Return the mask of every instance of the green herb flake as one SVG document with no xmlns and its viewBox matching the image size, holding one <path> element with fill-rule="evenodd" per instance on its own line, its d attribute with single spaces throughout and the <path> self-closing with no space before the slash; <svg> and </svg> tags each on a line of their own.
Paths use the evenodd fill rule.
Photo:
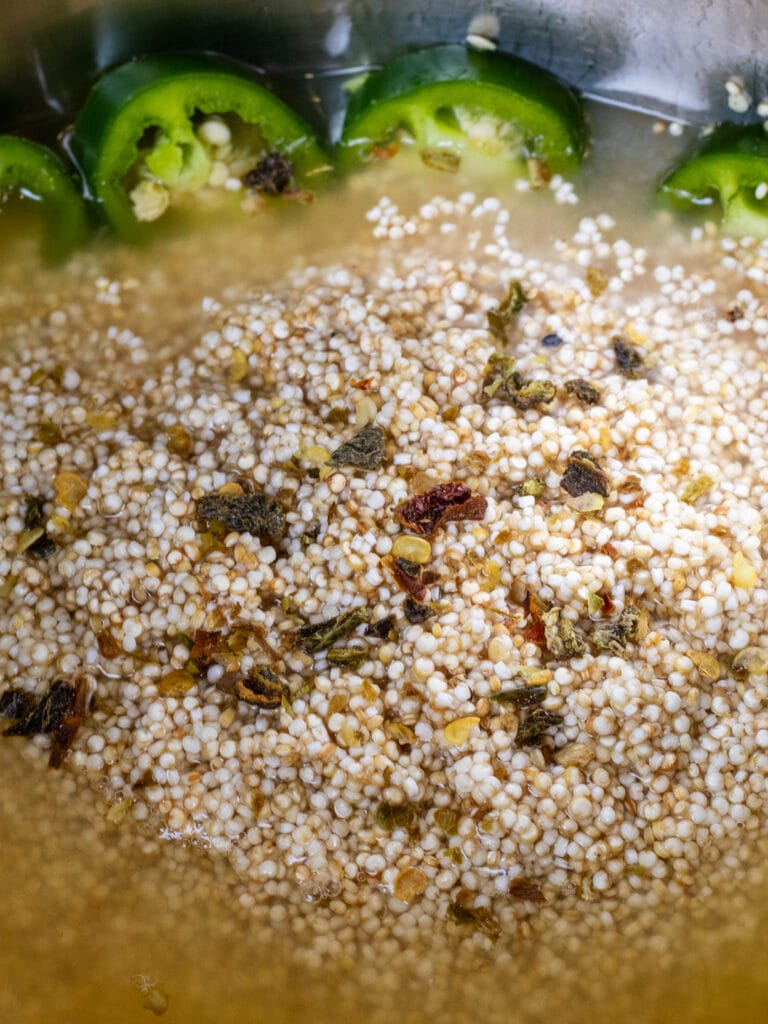
<svg viewBox="0 0 768 1024">
<path fill-rule="evenodd" d="M 382 801 L 377 806 L 375 812 L 375 820 L 378 826 L 388 832 L 392 832 L 399 828 L 410 830 L 414 828 L 417 820 L 416 808 L 412 805 L 406 804 L 395 805 Z"/>
<path fill-rule="evenodd" d="M 433 609 L 427 604 L 419 602 L 408 596 L 404 601 L 403 609 L 406 619 L 412 624 L 418 624 L 423 622 L 434 614 Z"/>
<path fill-rule="evenodd" d="M 213 524 L 218 522 L 223 523 L 228 530 L 236 532 L 248 532 L 257 537 L 273 541 L 283 536 L 286 526 L 285 511 L 279 502 L 260 492 L 240 495 L 229 495 L 213 494 L 204 496 L 197 502 L 197 518 L 210 525 L 210 532 L 214 533 Z"/>
<path fill-rule="evenodd" d="M 15 575 L 8 575 L 0 585 L 0 600 L 7 600 L 12 594 L 19 580 L 19 577 Z"/>
<path fill-rule="evenodd" d="M 710 491 L 715 486 L 715 481 L 708 475 L 705 474 L 686 484 L 681 494 L 680 499 L 683 503 L 694 505 L 698 499 Z"/>
<path fill-rule="evenodd" d="M 594 406 L 600 403 L 601 395 L 601 390 L 583 378 L 577 378 L 567 381 L 564 386 L 566 393 L 586 405 Z"/>
<path fill-rule="evenodd" d="M 488 328 L 493 335 L 503 342 L 507 342 L 507 330 L 524 306 L 529 300 L 519 280 L 515 280 L 511 283 L 506 297 L 497 308 L 490 309 L 487 313 Z"/>
<path fill-rule="evenodd" d="M 537 499 L 543 495 L 546 489 L 546 482 L 540 478 L 533 477 L 528 479 L 518 487 L 516 492 L 518 496 L 532 496 Z"/>
<path fill-rule="evenodd" d="M 503 691 L 492 695 L 492 700 L 518 708 L 526 708 L 531 707 L 544 701 L 548 693 L 546 685 L 526 685 Z"/>
<path fill-rule="evenodd" d="M 552 403 L 557 394 L 557 387 L 549 380 L 528 380 L 515 370 L 515 362 L 513 358 L 493 354 L 489 359 L 484 370 L 482 393 L 484 400 L 497 399 L 511 404 L 520 411 L 525 411 L 539 405 Z"/>
<path fill-rule="evenodd" d="M 568 457 L 564 474 L 561 479 L 560 484 L 571 496 L 576 497 L 589 493 L 607 497 L 610 491 L 610 484 L 606 473 L 594 458 L 585 451 L 581 450 L 576 450 Z"/>
<path fill-rule="evenodd" d="M 436 825 L 448 835 L 453 835 L 457 833 L 458 823 L 458 814 L 453 808 L 438 808 L 434 813 L 434 821 Z"/>
<path fill-rule="evenodd" d="M 329 461 L 333 467 L 348 467 L 371 471 L 378 470 L 382 467 L 385 455 L 385 435 L 380 426 L 370 425 L 361 430 L 350 439 L 332 452 Z"/>
<path fill-rule="evenodd" d="M 334 648 L 328 651 L 327 656 L 329 663 L 333 665 L 354 668 L 358 667 L 370 658 L 368 648 L 357 646 L 350 646 L 343 648 Z"/>
<path fill-rule="evenodd" d="M 593 645 L 599 650 L 608 650 L 619 656 L 624 652 L 628 643 L 639 639 L 646 632 L 646 620 L 645 613 L 635 605 L 628 605 L 624 609 L 615 623 L 598 627 L 592 632 L 590 639 Z"/>
<path fill-rule="evenodd" d="M 296 633 L 296 646 L 307 653 L 313 654 L 329 647 L 338 640 L 348 635 L 358 626 L 369 621 L 370 614 L 367 608 L 359 606 L 332 618 L 316 624 L 308 624 L 299 628 Z"/>
<path fill-rule="evenodd" d="M 545 643 L 548 651 L 556 658 L 563 659 L 581 656 L 586 650 L 585 644 L 577 634 L 570 620 L 562 613 L 562 609 L 554 606 L 541 617 L 544 625 Z"/>
<path fill-rule="evenodd" d="M 482 385 L 482 393 L 484 398 L 491 399 L 500 391 L 506 393 L 511 385 L 513 389 L 517 387 L 517 383 L 521 378 L 515 369 L 517 361 L 512 357 L 503 356 L 494 352 L 490 357 L 484 369 L 484 375 Z"/>
<path fill-rule="evenodd" d="M 492 941 L 496 941 L 502 934 L 502 928 L 488 907 L 469 907 L 457 900 L 448 905 L 447 918 L 458 925 L 468 925 L 489 937 Z"/>
<path fill-rule="evenodd" d="M 397 628 L 393 616 L 388 615 L 368 625 L 365 631 L 365 635 L 384 640 L 394 640 L 397 636 Z"/>
<path fill-rule="evenodd" d="M 520 724 L 516 737 L 517 744 L 522 747 L 535 746 L 540 746 L 544 738 L 551 729 L 562 723 L 562 716 L 537 705 L 529 711 L 524 721 Z"/>
</svg>

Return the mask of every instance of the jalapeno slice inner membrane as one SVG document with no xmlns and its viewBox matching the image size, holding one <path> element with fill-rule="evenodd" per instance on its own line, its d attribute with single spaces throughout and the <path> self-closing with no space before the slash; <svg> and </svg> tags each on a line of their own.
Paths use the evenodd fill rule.
<svg viewBox="0 0 768 1024">
<path fill-rule="evenodd" d="M 193 194 L 204 203 L 229 192 L 248 191 L 251 201 L 265 195 L 294 194 L 314 183 L 322 172 L 329 169 L 327 157 L 308 125 L 278 98 L 253 79 L 233 70 L 230 64 L 216 57 L 172 55 L 136 60 L 105 74 L 94 86 L 76 122 L 69 145 L 105 217 L 123 237 L 140 240 L 148 235 L 151 223 L 163 217 L 170 208 L 187 206 Z"/>
<path fill-rule="evenodd" d="M 50 262 L 60 262 L 85 240 L 89 233 L 88 219 L 84 200 L 60 159 L 48 147 L 14 136 L 0 136 L 0 210 L 5 203 L 16 199 L 38 208 L 43 216 L 44 226 L 40 249 L 44 258 Z"/>
<path fill-rule="evenodd" d="M 573 168 L 583 158 L 588 142 L 588 128 L 581 103 L 575 91 L 548 72 L 521 59 L 499 52 L 479 52 L 459 46 L 441 46 L 404 55 L 371 74 L 351 94 L 340 142 L 340 163 L 348 168 L 381 156 L 393 156 L 400 144 L 415 146 L 426 165 L 448 170 L 457 170 L 463 154 L 473 150 L 504 161 L 520 163 L 519 170 L 525 172 L 525 161 L 539 161 L 547 171 L 558 172 Z"/>
<path fill-rule="evenodd" d="M 724 123 L 698 142 L 682 163 L 667 176 L 659 187 L 659 194 L 683 209 L 720 207 L 723 228 L 730 233 L 760 238 L 768 237 L 768 134 L 762 125 L 743 125 Z"/>
</svg>

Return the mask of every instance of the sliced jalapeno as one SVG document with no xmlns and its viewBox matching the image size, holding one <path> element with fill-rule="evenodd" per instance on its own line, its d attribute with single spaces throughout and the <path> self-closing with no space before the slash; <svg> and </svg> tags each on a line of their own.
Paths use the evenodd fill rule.
<svg viewBox="0 0 768 1024">
<path fill-rule="evenodd" d="M 308 125 L 276 96 L 223 60 L 208 56 L 169 55 L 135 60 L 108 73 L 95 83 L 75 124 L 70 147 L 104 216 L 121 236 L 139 241 L 147 235 L 148 222 L 159 220 L 178 200 L 203 188 L 237 188 L 242 180 L 267 184 L 261 191 L 270 195 L 308 184 L 316 173 L 327 168 L 327 158 Z"/>
<path fill-rule="evenodd" d="M 697 143 L 681 164 L 669 174 L 660 186 L 659 192 L 683 208 L 720 206 L 724 228 L 730 232 L 758 237 L 768 236 L 768 135 L 762 125 L 740 125 L 724 123 Z"/>
<path fill-rule="evenodd" d="M 84 201 L 59 158 L 47 147 L 13 136 L 0 136 L 0 207 L 7 199 L 18 198 L 39 205 L 46 221 L 41 246 L 44 257 L 53 263 L 62 260 L 83 242 L 88 233 L 88 223 Z"/>
<path fill-rule="evenodd" d="M 553 172 L 575 166 L 584 155 L 589 133 L 578 94 L 552 74 L 524 60 L 499 52 L 480 52 L 457 46 L 441 46 L 404 55 L 368 76 L 351 95 L 340 144 L 343 164 L 348 166 L 379 156 L 391 156 L 401 142 L 414 144 L 426 164 L 450 170 L 456 169 L 464 152 L 473 148 L 505 160 L 534 159 Z"/>
</svg>

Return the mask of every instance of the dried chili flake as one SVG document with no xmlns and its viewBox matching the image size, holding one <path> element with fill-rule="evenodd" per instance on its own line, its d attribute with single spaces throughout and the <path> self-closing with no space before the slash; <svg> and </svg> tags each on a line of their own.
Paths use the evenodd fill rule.
<svg viewBox="0 0 768 1024">
<path fill-rule="evenodd" d="M 104 629 L 97 634 L 96 639 L 99 653 L 103 658 L 112 659 L 119 657 L 123 652 L 122 646 L 109 629 Z"/>
<path fill-rule="evenodd" d="M 49 767 L 59 768 L 73 741 L 86 712 L 88 688 L 85 682 L 79 679 L 74 685 L 58 679 L 40 700 L 24 701 L 24 708 L 15 723 L 2 733 L 7 736 L 29 736 L 39 734 L 52 735 L 52 746 L 49 759 Z M 15 696 L 7 703 L 17 713 L 22 711 L 21 700 Z M 2 712 L 5 717 L 11 717 L 6 711 Z"/>
<path fill-rule="evenodd" d="M 565 472 L 560 481 L 562 487 L 570 494 L 575 497 L 588 493 L 608 497 L 610 486 L 607 475 L 595 459 L 583 450 L 575 450 L 568 458 Z"/>
<path fill-rule="evenodd" d="M 242 180 L 245 186 L 263 195 L 274 196 L 279 196 L 288 190 L 291 184 L 293 173 L 293 166 L 291 161 L 284 155 L 278 152 L 271 152 L 257 162 L 255 166 L 245 174 Z"/>
<path fill-rule="evenodd" d="M 261 493 L 254 493 L 238 495 L 223 495 L 218 493 L 204 496 L 197 502 L 197 519 L 209 523 L 222 522 L 228 530 L 239 532 L 248 532 L 262 539 L 277 540 L 284 534 L 286 526 L 285 511 L 279 502 Z"/>
<path fill-rule="evenodd" d="M 562 716 L 537 705 L 531 709 L 519 727 L 516 738 L 518 746 L 540 746 L 547 733 L 562 722 Z"/>
<path fill-rule="evenodd" d="M 368 625 L 365 631 L 365 635 L 375 637 L 384 640 L 390 640 L 395 639 L 397 633 L 394 616 L 388 615 Z"/>
<path fill-rule="evenodd" d="M 449 522 L 464 520 L 482 520 L 487 512 L 487 501 L 484 497 L 473 495 L 468 487 L 459 483 L 445 483 L 437 486 L 426 492 L 417 495 L 396 507 L 394 514 L 397 521 L 411 531 L 421 536 L 430 536 L 439 528 Z"/>
<path fill-rule="evenodd" d="M 369 425 L 361 430 L 350 439 L 332 452 L 329 460 L 330 464 L 336 467 L 349 467 L 367 470 L 377 470 L 382 467 L 385 454 L 385 436 L 383 431 L 379 426 Z"/>
<path fill-rule="evenodd" d="M 523 877 L 519 877 L 512 880 L 509 885 L 508 890 L 508 894 L 514 898 L 538 904 L 542 904 L 546 902 L 546 898 L 543 893 L 541 887 L 535 882 Z"/>
<path fill-rule="evenodd" d="M 585 651 L 585 644 L 577 634 L 570 620 L 563 615 L 561 608 L 553 607 L 542 616 L 545 633 L 545 642 L 547 649 L 554 657 L 562 659 L 581 656 Z"/>
<path fill-rule="evenodd" d="M 433 609 L 428 605 L 414 600 L 410 597 L 406 597 L 403 608 L 406 619 L 412 624 L 419 624 L 434 614 Z"/>
<path fill-rule="evenodd" d="M 528 708 L 545 701 L 548 692 L 546 685 L 525 685 L 491 695 L 492 699 L 498 703 L 507 704 L 517 708 Z"/>
<path fill-rule="evenodd" d="M 316 624 L 308 624 L 299 628 L 296 633 L 296 644 L 299 648 L 307 653 L 313 654 L 329 647 L 338 640 L 348 635 L 358 626 L 369 621 L 370 614 L 367 608 L 359 606 L 332 618 Z"/>
<path fill-rule="evenodd" d="M 528 297 L 525 293 L 521 284 L 518 280 L 512 280 L 507 295 L 497 308 L 490 309 L 487 313 L 487 321 L 490 332 L 500 340 L 506 343 L 507 337 L 507 329 L 528 301 Z"/>
<path fill-rule="evenodd" d="M 259 667 L 252 670 L 248 675 L 237 678 L 234 683 L 233 691 L 239 699 L 252 705 L 267 710 L 273 710 L 282 706 L 283 702 L 289 698 L 290 691 L 287 684 L 267 667 Z"/>
<path fill-rule="evenodd" d="M 206 669 L 212 664 L 214 657 L 222 642 L 222 631 L 210 631 L 199 629 L 194 632 L 193 642 L 189 652 L 189 659 L 201 671 Z"/>
<path fill-rule="evenodd" d="M 528 620 L 523 631 L 523 638 L 527 641 L 534 643 L 540 646 L 544 646 L 545 642 L 545 631 L 542 616 L 546 609 L 545 605 L 534 595 L 527 593 L 523 604 Z"/>
<path fill-rule="evenodd" d="M 645 366 L 644 357 L 636 347 L 625 341 L 619 336 L 615 336 L 611 341 L 619 372 L 628 378 L 635 379 L 641 376 Z"/>
<path fill-rule="evenodd" d="M 502 928 L 488 907 L 469 907 L 457 899 L 449 904 L 447 914 L 449 919 L 458 925 L 469 925 L 489 937 L 492 941 L 496 941 L 502 934 Z"/>
<path fill-rule="evenodd" d="M 29 715 L 36 703 L 34 697 L 25 691 L 16 688 L 12 688 L 5 691 L 0 697 L 0 718 L 12 720 L 17 720 L 22 719 Z"/>
<path fill-rule="evenodd" d="M 423 601 L 426 595 L 427 588 L 424 579 L 424 573 L 422 565 L 405 558 L 383 559 L 384 564 L 389 568 L 398 586 L 405 592 L 417 601 Z"/>
<path fill-rule="evenodd" d="M 565 382 L 564 386 L 567 393 L 583 403 L 590 406 L 599 404 L 601 397 L 601 389 L 582 378 L 576 378 Z"/>
</svg>

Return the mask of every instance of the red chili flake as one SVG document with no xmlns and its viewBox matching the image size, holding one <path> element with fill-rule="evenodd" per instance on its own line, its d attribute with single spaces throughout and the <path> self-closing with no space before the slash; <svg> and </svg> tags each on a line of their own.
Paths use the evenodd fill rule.
<svg viewBox="0 0 768 1024">
<path fill-rule="evenodd" d="M 393 141 L 385 144 L 379 144 L 372 146 L 370 151 L 372 158 L 380 160 L 387 160 L 391 159 L 398 153 L 400 146 L 399 141 Z"/>
<path fill-rule="evenodd" d="M 439 528 L 451 521 L 484 519 L 487 509 L 487 501 L 483 496 L 473 495 L 466 485 L 458 483 L 441 484 L 402 503 L 394 511 L 396 520 L 412 532 L 421 536 L 431 536 Z"/>
<path fill-rule="evenodd" d="M 387 567 L 391 570 L 398 587 L 419 602 L 423 602 L 427 588 L 423 578 L 422 567 L 418 564 L 402 558 L 397 558 L 387 562 Z"/>
<path fill-rule="evenodd" d="M 619 553 L 615 546 L 609 542 L 608 542 L 602 546 L 601 551 L 612 559 L 615 560 L 618 556 Z"/>
<path fill-rule="evenodd" d="M 189 660 L 195 663 L 198 669 L 203 670 L 208 668 L 212 663 L 214 655 L 220 646 L 222 635 L 220 631 L 208 631 L 199 629 L 194 632 L 193 645 L 189 652 Z"/>
<path fill-rule="evenodd" d="M 545 626 L 542 616 L 546 609 L 545 605 L 533 594 L 527 592 L 522 606 L 528 617 L 528 621 L 522 632 L 524 639 L 540 646 L 545 646 L 546 637 Z"/>
<path fill-rule="evenodd" d="M 372 375 L 361 379 L 351 378 L 349 384 L 352 388 L 363 391 L 374 391 L 378 389 L 375 375 Z"/>
</svg>

